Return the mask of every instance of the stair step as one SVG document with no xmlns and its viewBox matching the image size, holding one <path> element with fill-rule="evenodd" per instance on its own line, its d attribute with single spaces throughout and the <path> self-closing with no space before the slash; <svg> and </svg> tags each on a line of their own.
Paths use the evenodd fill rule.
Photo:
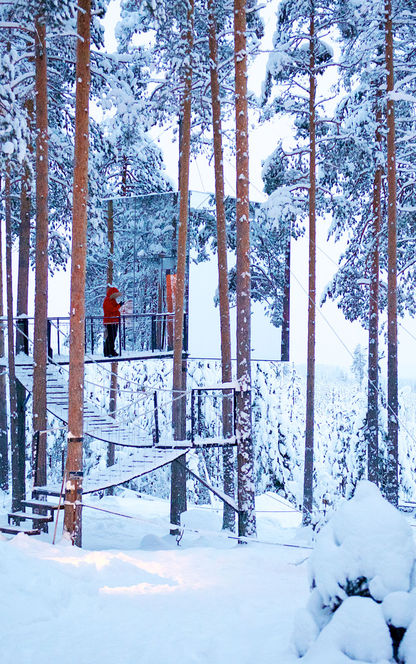
<svg viewBox="0 0 416 664">
<path fill-rule="evenodd" d="M 34 500 L 26 500 L 22 501 L 22 505 L 27 506 L 25 507 L 40 508 L 45 508 L 52 511 L 60 509 L 63 509 L 64 507 L 63 503 L 60 505 L 54 503 L 50 503 L 46 501 L 40 500 L 36 500 L 32 499 Z"/>
<path fill-rule="evenodd" d="M 36 528 L 27 528 L 18 526 L 8 525 L 2 525 L 0 528 L 0 532 L 8 534 L 13 534 L 15 535 L 20 533 L 24 533 L 30 536 L 40 534 L 40 530 Z"/>
<path fill-rule="evenodd" d="M 60 498 L 59 497 L 61 494 L 59 489 L 53 489 L 46 487 L 34 487 L 32 491 L 33 495 L 42 495 L 56 497 Z"/>
<path fill-rule="evenodd" d="M 44 523 L 53 521 L 53 517 L 49 515 L 45 515 L 30 513 L 21 511 L 17 511 L 8 514 L 8 519 L 23 519 L 37 521 Z"/>
</svg>

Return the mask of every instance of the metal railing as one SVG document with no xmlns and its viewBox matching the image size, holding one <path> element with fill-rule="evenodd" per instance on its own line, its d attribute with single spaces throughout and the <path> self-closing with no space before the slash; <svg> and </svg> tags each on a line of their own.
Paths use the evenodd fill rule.
<svg viewBox="0 0 416 664">
<path fill-rule="evenodd" d="M 229 434 L 231 439 L 234 439 L 236 430 L 236 393 L 235 388 L 225 388 L 221 386 L 213 387 L 200 387 L 191 389 L 191 402 L 190 406 L 191 416 L 191 442 L 193 446 L 196 443 L 198 438 L 203 440 L 206 437 L 216 438 L 220 439 L 223 438 L 223 418 L 225 414 L 223 407 L 228 400 L 228 412 L 230 428 Z M 209 409 L 210 413 L 207 410 L 207 400 L 210 400 Z"/>
<path fill-rule="evenodd" d="M 116 341 L 116 350 L 120 356 L 137 352 L 169 352 L 173 350 L 174 313 L 153 313 L 151 314 L 121 314 Z M 49 317 L 47 321 L 47 335 L 48 355 L 51 359 L 56 356 L 69 356 L 70 317 Z M 85 352 L 90 355 L 103 354 L 105 327 L 103 323 L 103 316 L 85 316 Z M 33 342 L 34 332 L 34 317 L 20 317 L 15 320 L 16 326 L 16 339 L 18 351 L 27 354 Z M 184 314 L 184 328 L 183 347 L 184 351 L 188 352 L 188 315 Z"/>
</svg>

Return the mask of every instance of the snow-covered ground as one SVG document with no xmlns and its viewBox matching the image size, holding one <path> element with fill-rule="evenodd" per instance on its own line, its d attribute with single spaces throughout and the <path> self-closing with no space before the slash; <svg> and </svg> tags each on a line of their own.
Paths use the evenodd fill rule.
<svg viewBox="0 0 416 664">
<path fill-rule="evenodd" d="M 134 517 L 130 519 L 89 508 L 84 508 L 83 529 L 83 549 L 74 548 L 60 539 L 62 528 L 59 524 L 57 545 L 50 543 L 54 532 L 36 538 L 20 535 L 10 540 L 0 540 L 0 664 L 162 664 L 179 663 L 240 664 L 290 662 L 295 659 L 290 645 L 295 613 L 306 604 L 309 593 L 307 558 L 310 554 L 308 532 L 299 527 L 300 515 L 277 495 L 269 493 L 257 498 L 258 542 L 242 546 L 221 534 L 221 511 L 205 506 L 191 508 L 184 516 L 185 530 L 179 544 L 168 533 L 169 503 L 124 490 L 121 495 L 101 499 L 89 497 L 85 502 L 92 506 Z M 3 499 L 2 512 L 6 512 L 7 504 Z M 293 544 L 289 548 L 276 543 Z"/>
</svg>

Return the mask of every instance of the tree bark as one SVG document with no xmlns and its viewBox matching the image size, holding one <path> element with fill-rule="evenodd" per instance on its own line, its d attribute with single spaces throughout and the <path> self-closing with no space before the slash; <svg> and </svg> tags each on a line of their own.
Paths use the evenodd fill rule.
<svg viewBox="0 0 416 664">
<path fill-rule="evenodd" d="M 367 471 L 369 481 L 379 485 L 379 447 L 378 443 L 379 427 L 378 394 L 378 356 L 379 312 L 379 235 L 381 227 L 381 197 L 382 175 L 381 166 L 377 166 L 374 178 L 373 191 L 373 222 L 372 226 L 373 246 L 371 265 L 371 279 L 369 295 L 369 323 L 368 327 L 369 335 L 368 358 L 368 400 L 366 433 L 367 443 Z M 377 150 L 381 149 L 381 111 L 378 106 L 376 113 L 376 142 Z"/>
<path fill-rule="evenodd" d="M 25 482 L 21 475 L 21 469 L 19 455 L 17 420 L 16 380 L 15 369 L 14 338 L 13 315 L 13 295 L 12 272 L 12 221 L 11 217 L 10 176 L 9 168 L 7 168 L 5 183 L 5 208 L 6 230 L 6 276 L 7 310 L 8 352 L 9 390 L 10 416 L 11 461 L 12 471 L 12 511 L 19 510 L 22 501 L 25 497 Z"/>
<path fill-rule="evenodd" d="M 109 255 L 107 267 L 107 284 L 113 284 L 113 279 L 114 265 L 113 261 L 114 249 L 114 219 L 113 200 L 109 200 L 108 203 L 107 226 L 107 233 L 109 249 Z M 117 398 L 118 368 L 118 362 L 112 362 L 111 365 L 110 390 L 109 401 L 109 413 L 111 417 L 116 418 Z M 115 461 L 115 446 L 111 444 L 108 444 L 107 449 L 107 467 L 114 465 Z M 110 487 L 107 491 L 107 495 L 113 495 L 113 487 Z"/>
<path fill-rule="evenodd" d="M 215 13 L 214 0 L 208 0 L 211 96 L 215 178 L 218 271 L 219 279 L 219 295 L 222 383 L 232 382 L 231 343 L 230 316 L 228 278 L 227 243 L 226 221 L 224 202 L 224 178 L 220 90 L 218 76 L 218 60 L 217 27 Z M 224 491 L 229 497 L 234 497 L 235 491 L 234 464 L 234 453 L 232 447 L 223 447 L 223 455 Z M 222 402 L 222 419 L 223 439 L 231 438 L 233 431 L 233 410 L 232 393 L 228 390 L 224 390 Z M 235 530 L 235 513 L 229 505 L 224 504 L 223 513 L 223 529 Z"/>
<path fill-rule="evenodd" d="M 306 413 L 304 480 L 303 513 L 303 524 L 307 526 L 311 521 L 313 506 L 313 478 L 314 456 L 314 406 L 315 384 L 315 331 L 316 309 L 316 135 L 315 101 L 316 95 L 315 47 L 315 36 L 314 7 L 312 3 L 312 11 L 310 19 L 310 36 L 309 59 L 310 74 L 309 116 L 310 152 L 309 175 L 309 272 L 308 297 L 308 326 L 307 359 Z"/>
<path fill-rule="evenodd" d="M 18 320 L 16 330 L 16 354 L 22 352 L 28 354 L 29 350 L 28 343 L 28 301 L 29 279 L 31 197 L 31 175 L 29 166 L 26 162 L 21 180 L 20 210 L 19 245 L 19 256 L 16 312 Z M 25 477 L 26 435 L 26 388 L 17 380 L 16 390 L 18 422 L 17 424 L 18 432 L 19 464 L 21 477 Z M 34 112 L 33 98 L 28 98 L 25 103 L 25 107 L 28 114 L 29 131 L 32 131 Z M 30 154 L 33 152 L 33 146 L 29 145 Z"/>
<path fill-rule="evenodd" d="M 84 368 L 85 303 L 86 257 L 88 187 L 89 123 L 90 59 L 90 38 L 91 4 L 90 0 L 79 0 L 77 24 L 76 87 L 74 168 L 73 195 L 72 244 L 71 279 L 70 334 L 68 429 L 68 446 L 66 470 L 67 474 L 65 503 L 64 532 L 74 545 L 82 546 L 82 508 L 80 504 L 82 494 Z"/>
<path fill-rule="evenodd" d="M 281 361 L 289 362 L 290 356 L 290 281 L 291 273 L 290 275 L 291 259 L 291 236 L 289 230 L 289 236 L 287 242 L 285 254 L 284 284 L 283 301 L 282 323 L 281 338 Z"/>
<path fill-rule="evenodd" d="M 180 192 L 177 254 L 177 264 L 175 298 L 173 367 L 173 397 L 172 412 L 173 434 L 175 440 L 184 440 L 186 433 L 186 421 L 184 416 L 186 396 L 183 392 L 185 384 L 184 376 L 183 347 L 184 315 L 185 284 L 187 249 L 187 234 L 189 199 L 189 175 L 192 91 L 192 65 L 191 61 L 193 42 L 194 0 L 189 0 L 187 18 L 188 28 L 185 35 L 187 59 L 184 68 L 184 89 L 182 103 L 182 113 L 180 151 L 179 188 Z M 171 507 L 170 518 L 171 524 L 180 524 L 180 514 L 186 510 L 186 472 L 182 464 L 185 459 L 181 458 L 176 462 L 171 463 Z M 171 529 L 171 534 L 177 534 L 177 529 Z"/>
<path fill-rule="evenodd" d="M 29 263 L 30 251 L 30 229 L 31 207 L 31 175 L 29 166 L 26 162 L 21 180 L 20 209 L 19 246 L 18 280 L 17 289 L 17 316 L 28 316 Z M 16 353 L 28 351 L 27 328 L 25 324 L 21 324 L 22 334 L 16 331 Z M 28 120 L 29 130 L 31 131 L 33 122 L 34 110 L 34 106 L 33 99 L 30 98 L 25 101 L 25 107 L 28 114 Z M 29 147 L 30 153 L 34 152 L 31 144 Z"/>
<path fill-rule="evenodd" d="M 109 200 L 107 210 L 107 238 L 108 242 L 109 254 L 107 266 L 107 285 L 112 284 L 113 280 L 114 262 L 113 264 L 114 246 L 114 211 L 113 200 Z"/>
<path fill-rule="evenodd" d="M 392 5 L 391 0 L 385 0 L 385 60 L 387 76 L 387 157 L 388 207 L 388 308 L 387 316 L 388 356 L 387 362 L 388 376 L 388 433 L 387 450 L 388 454 L 387 467 L 386 498 L 396 507 L 398 503 L 398 370 L 397 337 L 397 215 L 396 192 L 395 118 L 394 101 L 391 97 L 394 87 Z"/>
<path fill-rule="evenodd" d="M 0 367 L 0 489 L 7 491 L 9 487 L 8 474 L 9 469 L 8 454 L 7 421 L 7 413 L 6 384 L 7 368 L 5 362 L 5 349 L 4 326 L 3 318 L 4 314 L 3 285 L 3 262 L 1 259 L 0 264 L 0 352 L 0 356 L 2 363 Z M 2 233 L 2 225 L 0 220 L 0 256 L 3 256 L 2 249 L 3 244 Z"/>
<path fill-rule="evenodd" d="M 48 294 L 48 113 L 46 31 L 46 27 L 40 16 L 35 20 L 36 114 L 36 238 L 35 261 L 35 308 L 33 357 L 34 361 L 33 384 L 33 431 L 47 432 L 47 421 L 46 369 L 47 363 L 47 316 Z M 46 485 L 46 452 L 47 438 L 46 433 L 42 433 L 39 438 L 38 451 L 32 450 L 33 460 L 36 464 L 35 481 L 37 485 Z"/>
<path fill-rule="evenodd" d="M 238 505 L 239 509 L 238 532 L 241 537 L 256 535 L 254 471 L 254 455 L 252 433 L 251 392 L 251 286 L 250 263 L 250 221 L 249 198 L 249 152 L 248 129 L 247 86 L 246 17 L 246 0 L 234 0 L 234 43 L 235 89 L 236 155 L 236 234 L 237 244 L 236 287 L 237 319 L 237 378 L 239 385 L 237 396 L 237 426 Z"/>
</svg>

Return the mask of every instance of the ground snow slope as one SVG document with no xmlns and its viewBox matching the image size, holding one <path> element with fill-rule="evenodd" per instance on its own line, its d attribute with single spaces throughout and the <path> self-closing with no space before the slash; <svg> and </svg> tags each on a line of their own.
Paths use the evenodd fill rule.
<svg viewBox="0 0 416 664">
<path fill-rule="evenodd" d="M 2 664 L 145 664 L 195 663 L 224 664 L 271 664 L 282 660 L 291 661 L 290 643 L 295 611 L 304 605 L 308 595 L 308 549 L 283 547 L 264 543 L 241 545 L 220 535 L 220 512 L 204 507 L 194 508 L 185 513 L 184 522 L 187 528 L 179 545 L 167 532 L 169 506 L 167 502 L 137 496 L 132 492 L 124 492 L 122 496 L 88 500 L 89 504 L 136 517 L 128 519 L 84 508 L 84 549 L 77 549 L 62 541 L 53 547 L 51 537 L 31 538 L 20 535 L 13 539 L 0 541 L 0 660 Z M 269 542 L 291 542 L 296 545 L 307 544 L 305 534 L 292 528 L 299 524 L 299 516 L 276 495 L 266 494 L 257 501 L 259 539 Z"/>
</svg>

